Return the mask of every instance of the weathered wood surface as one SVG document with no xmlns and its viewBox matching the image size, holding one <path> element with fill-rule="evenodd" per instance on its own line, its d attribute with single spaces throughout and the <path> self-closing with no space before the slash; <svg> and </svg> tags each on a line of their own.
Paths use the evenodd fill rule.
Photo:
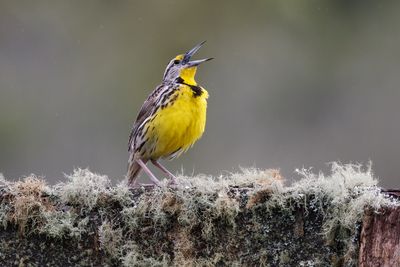
<svg viewBox="0 0 400 267">
<path fill-rule="evenodd" d="M 359 267 L 396 267 L 400 266 L 400 207 L 395 208 L 384 208 L 378 213 L 367 210 L 364 217 L 360 239 L 359 262 Z M 400 198 L 400 190 L 388 190 L 387 193 L 393 197 Z"/>
</svg>

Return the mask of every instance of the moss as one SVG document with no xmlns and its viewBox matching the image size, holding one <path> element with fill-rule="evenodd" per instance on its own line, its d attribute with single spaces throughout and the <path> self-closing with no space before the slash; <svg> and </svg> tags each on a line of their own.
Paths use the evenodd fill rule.
<svg viewBox="0 0 400 267">
<path fill-rule="evenodd" d="M 122 254 L 121 248 L 123 243 L 123 234 L 122 229 L 118 228 L 114 228 L 115 226 L 110 222 L 106 220 L 102 222 L 102 223 L 99 227 L 98 232 L 100 247 L 105 253 L 114 259 L 120 258 Z"/>
<path fill-rule="evenodd" d="M 41 227 L 37 229 L 38 233 L 43 234 L 52 238 L 62 239 L 68 237 L 75 238 L 79 240 L 82 236 L 87 230 L 87 226 L 89 219 L 88 217 L 82 219 L 78 219 L 77 215 L 68 211 L 67 212 L 57 211 L 47 212 L 43 213 L 43 215 L 45 222 Z"/>
<path fill-rule="evenodd" d="M 54 193 L 60 196 L 61 201 L 70 205 L 83 206 L 89 211 L 94 208 L 102 194 L 107 194 L 111 185 L 111 182 L 107 176 L 101 175 L 96 174 L 91 172 L 87 169 L 77 169 L 70 175 L 66 175 L 68 182 L 59 184 L 54 187 Z"/>
<path fill-rule="evenodd" d="M 282 251 L 279 256 L 279 261 L 281 266 L 285 266 L 289 261 L 290 263 L 290 256 L 289 252 L 285 251 Z"/>
<path fill-rule="evenodd" d="M 283 186 L 283 179 L 277 170 L 243 169 L 241 173 L 233 173 L 215 178 L 202 175 L 194 177 L 178 176 L 179 186 L 174 189 L 166 188 L 145 188 L 130 190 L 122 183 L 113 188 L 108 177 L 80 169 L 67 176 L 68 181 L 49 188 L 41 178 L 31 176 L 15 183 L 0 179 L 3 186 L 0 193 L 0 219 L 5 227 L 0 233 L 4 238 L 0 251 L 11 253 L 14 242 L 13 229 L 18 228 L 20 233 L 27 233 L 25 239 L 38 242 L 42 252 L 52 241 L 55 246 L 72 246 L 75 252 L 68 260 L 85 266 L 92 264 L 93 259 L 101 265 L 116 266 L 255 266 L 306 266 L 317 265 L 352 266 L 357 256 L 357 241 L 360 221 L 366 206 L 378 212 L 380 207 L 399 205 L 399 202 L 382 194 L 370 168 L 349 164 L 345 165 L 333 164 L 331 173 L 325 175 L 304 170 L 297 171 L 304 177 L 290 186 Z M 42 262 L 38 256 L 30 255 L 29 259 L 21 256 L 17 260 L 23 259 L 24 264 L 30 261 Z M 9 261 L 0 259 L 2 265 Z"/>
<path fill-rule="evenodd" d="M 40 226 L 43 222 L 43 217 L 44 213 L 53 210 L 54 208 L 47 197 L 43 195 L 46 185 L 44 181 L 33 175 L 25 178 L 21 181 L 14 182 L 7 185 L 9 189 L 5 195 L 10 206 L 7 216 L 8 221 L 13 224 L 18 226 L 19 232 L 22 236 L 27 232 L 28 223 L 34 227 Z"/>
</svg>

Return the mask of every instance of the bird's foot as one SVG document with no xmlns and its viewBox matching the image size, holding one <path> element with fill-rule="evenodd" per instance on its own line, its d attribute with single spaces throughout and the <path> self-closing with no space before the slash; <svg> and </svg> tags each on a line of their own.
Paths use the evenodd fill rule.
<svg viewBox="0 0 400 267">
<path fill-rule="evenodd" d="M 157 186 L 160 186 L 153 183 L 137 183 L 133 185 L 128 186 L 132 189 L 138 189 L 142 188 L 147 189 L 151 189 Z"/>
<path fill-rule="evenodd" d="M 168 182 L 168 186 L 174 188 L 176 188 L 179 183 L 178 184 L 177 178 L 173 175 L 169 175 L 169 179 L 170 178 Z"/>
</svg>

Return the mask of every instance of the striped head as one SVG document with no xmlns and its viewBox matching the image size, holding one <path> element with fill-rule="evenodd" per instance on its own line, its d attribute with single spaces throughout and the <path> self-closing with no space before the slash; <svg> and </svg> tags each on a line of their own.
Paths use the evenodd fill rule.
<svg viewBox="0 0 400 267">
<path fill-rule="evenodd" d="M 204 62 L 211 60 L 212 58 L 201 59 L 199 60 L 190 61 L 191 57 L 196 53 L 205 42 L 204 40 L 203 42 L 197 45 L 186 53 L 178 55 L 170 61 L 164 73 L 163 80 L 164 82 L 168 82 L 180 80 L 190 84 L 196 84 L 194 79 L 198 65 Z"/>
</svg>

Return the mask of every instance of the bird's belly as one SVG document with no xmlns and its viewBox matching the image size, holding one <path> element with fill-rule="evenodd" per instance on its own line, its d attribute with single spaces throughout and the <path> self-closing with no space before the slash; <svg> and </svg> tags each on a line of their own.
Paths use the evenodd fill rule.
<svg viewBox="0 0 400 267">
<path fill-rule="evenodd" d="M 152 125 L 152 134 L 155 138 L 153 142 L 154 147 L 153 151 L 149 157 L 156 159 L 162 157 L 177 156 L 188 149 L 194 142 L 200 138 L 204 131 L 206 120 L 206 108 L 207 106 L 206 99 L 201 97 L 195 98 L 191 97 L 189 98 L 181 97 L 172 103 L 160 110 L 154 119 Z"/>
</svg>

